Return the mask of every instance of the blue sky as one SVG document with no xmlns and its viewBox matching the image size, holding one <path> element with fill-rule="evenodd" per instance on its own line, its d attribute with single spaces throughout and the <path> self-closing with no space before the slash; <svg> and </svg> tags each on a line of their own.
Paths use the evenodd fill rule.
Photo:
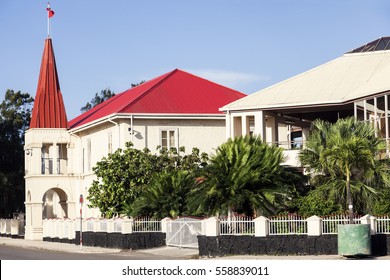
<svg viewBox="0 0 390 280">
<path fill-rule="evenodd" d="M 130 84 L 155 77 L 177 68 L 181 69 L 243 92 L 249 94 L 338 57 L 350 50 L 380 37 L 390 35 L 390 1 L 382 0 L 272 0 L 144 0 L 140 1 L 126 0 L 51 0 L 51 6 L 55 13 L 51 23 L 53 44 L 61 87 L 69 120 L 80 114 L 79 109 L 99 91 L 108 87 L 118 93 L 130 88 Z M 20 90 L 35 96 L 44 41 L 47 35 L 46 0 L 0 0 L 0 95 L 1 101 L 7 89 Z"/>
</svg>

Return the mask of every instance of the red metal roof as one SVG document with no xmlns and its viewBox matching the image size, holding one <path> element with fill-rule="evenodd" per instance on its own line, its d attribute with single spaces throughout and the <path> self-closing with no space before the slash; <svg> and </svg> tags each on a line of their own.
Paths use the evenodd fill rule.
<svg viewBox="0 0 390 280">
<path fill-rule="evenodd" d="M 37 89 L 30 124 L 30 128 L 67 128 L 68 125 L 65 108 L 60 88 L 57 72 L 54 53 L 51 39 L 47 38 L 45 41 L 45 45 L 41 65 Z"/>
<path fill-rule="evenodd" d="M 153 79 L 119 94 L 102 103 L 74 119 L 69 122 L 69 127 L 74 128 L 91 122 L 112 114 L 118 113 L 171 114 L 224 114 L 218 110 L 223 106 L 247 95 L 217 84 L 178 69 L 176 69 L 170 72 Z"/>
</svg>

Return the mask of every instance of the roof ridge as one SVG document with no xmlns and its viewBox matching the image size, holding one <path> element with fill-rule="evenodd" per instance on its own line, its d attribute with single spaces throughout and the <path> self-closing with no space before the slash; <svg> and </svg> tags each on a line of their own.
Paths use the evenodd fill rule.
<svg viewBox="0 0 390 280">
<path fill-rule="evenodd" d="M 119 97 L 119 96 L 123 94 L 121 93 L 113 96 L 107 100 L 99 104 L 87 111 L 83 113 L 71 121 L 71 122 L 77 118 L 80 117 L 82 117 L 74 123 L 72 123 L 71 128 L 76 126 L 87 118 L 88 118 L 93 115 L 100 111 L 103 107 L 105 107 L 111 103 Z"/>
<path fill-rule="evenodd" d="M 120 113 L 124 111 L 130 107 L 135 103 L 136 103 L 147 95 L 151 92 L 162 83 L 172 76 L 172 75 L 178 71 L 178 69 L 177 68 L 172 71 L 168 72 L 167 73 L 160 76 L 160 77 L 166 75 L 162 79 L 152 86 L 131 102 L 130 103 L 125 105 L 124 107 L 117 111 Z"/>
<path fill-rule="evenodd" d="M 192 76 L 203 80 L 213 84 L 224 88 L 244 95 L 247 96 L 247 94 L 237 90 L 221 84 L 208 79 L 191 73 L 180 69 L 175 69 L 177 70 Z"/>
</svg>

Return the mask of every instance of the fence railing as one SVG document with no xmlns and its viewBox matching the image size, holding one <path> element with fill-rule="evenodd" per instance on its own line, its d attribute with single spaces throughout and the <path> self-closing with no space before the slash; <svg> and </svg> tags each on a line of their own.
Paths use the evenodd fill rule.
<svg viewBox="0 0 390 280">
<path fill-rule="evenodd" d="M 201 233 L 207 236 L 230 235 L 252 235 L 257 236 L 280 235 L 315 235 L 337 234 L 337 228 L 339 224 L 345 224 L 349 222 L 348 215 L 335 215 L 324 217 L 313 216 L 308 218 L 301 217 L 296 215 L 289 214 L 268 218 L 262 217 L 254 218 L 241 216 L 223 217 L 219 219 L 213 217 L 202 221 L 205 225 L 205 231 Z M 130 219 L 124 218 L 118 218 L 116 219 L 87 219 L 83 220 L 83 233 L 85 231 L 129 234 L 135 232 L 167 232 L 167 219 L 158 220 L 147 218 Z M 76 231 L 80 231 L 80 219 L 50 219 L 43 221 L 43 237 L 74 239 Z M 354 223 L 369 224 L 371 229 L 371 234 L 390 234 L 390 216 L 375 217 L 367 215 L 363 217 L 355 217 Z M 11 234 L 11 220 L 0 220 L 0 234 Z M 17 228 L 17 223 L 13 222 L 14 233 Z"/>
<path fill-rule="evenodd" d="M 161 222 L 160 220 L 152 219 L 148 217 L 143 217 L 139 218 L 135 219 L 137 220 L 133 220 L 133 226 L 132 231 L 135 232 L 161 232 Z"/>
<path fill-rule="evenodd" d="M 330 216 L 327 216 L 322 218 L 322 234 L 337 234 L 338 232 L 338 225 L 341 224 L 348 224 L 349 222 L 349 216 L 347 215 L 334 215 Z M 355 216 L 353 220 L 355 224 L 360 224 L 361 222 L 361 216 Z"/>
<path fill-rule="evenodd" d="M 24 218 L 23 220 L 21 219 L 16 218 L 12 219 L 0 219 L 0 235 L 8 236 L 24 236 Z"/>
<path fill-rule="evenodd" d="M 255 228 L 253 220 L 253 218 L 248 216 L 233 216 L 231 217 L 221 217 L 220 220 L 220 234 L 223 235 L 254 235 L 255 233 Z"/>
<path fill-rule="evenodd" d="M 306 219 L 300 216 L 291 214 L 287 214 L 289 215 L 276 216 L 269 219 L 269 235 L 282 235 L 303 234 L 307 234 L 307 223 Z"/>
<path fill-rule="evenodd" d="M 378 217 L 376 219 L 376 233 L 385 234 L 390 234 L 390 218 L 388 215 L 384 215 L 386 216 Z"/>
</svg>

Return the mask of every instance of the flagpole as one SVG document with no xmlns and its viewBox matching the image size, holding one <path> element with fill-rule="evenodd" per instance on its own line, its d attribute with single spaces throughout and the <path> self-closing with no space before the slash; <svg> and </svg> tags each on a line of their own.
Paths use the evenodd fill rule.
<svg viewBox="0 0 390 280">
<path fill-rule="evenodd" d="M 50 4 L 48 1 L 47 10 L 47 26 L 48 38 L 50 38 L 50 18 L 49 14 L 50 8 Z"/>
</svg>

